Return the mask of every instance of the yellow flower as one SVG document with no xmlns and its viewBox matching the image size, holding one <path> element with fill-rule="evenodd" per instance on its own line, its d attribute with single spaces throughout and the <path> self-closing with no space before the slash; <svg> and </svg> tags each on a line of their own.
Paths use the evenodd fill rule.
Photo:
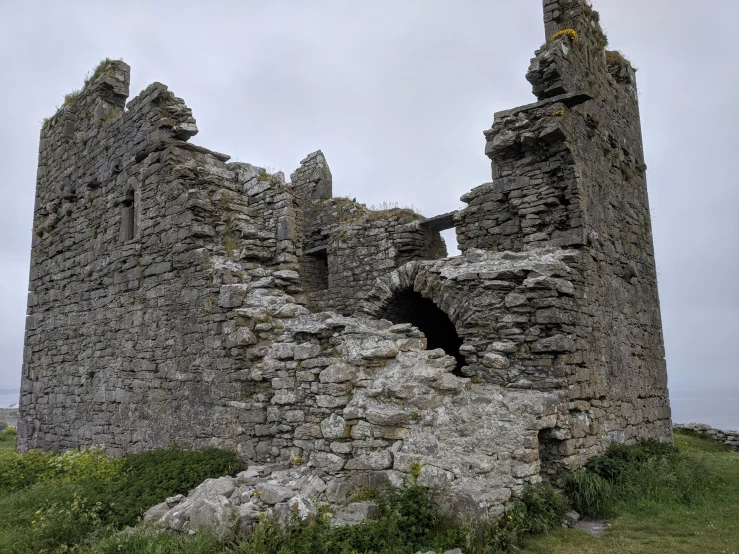
<svg viewBox="0 0 739 554">
<path fill-rule="evenodd" d="M 508 517 L 509 520 L 512 520 L 512 516 L 510 514 Z"/>
<path fill-rule="evenodd" d="M 558 31 L 552 36 L 550 40 L 554 40 L 562 36 L 566 36 L 574 41 L 578 40 L 578 33 L 573 29 L 569 28 Z"/>
<path fill-rule="evenodd" d="M 564 110 L 560 109 L 555 111 L 552 113 L 552 116 L 563 116 L 564 114 Z"/>
<path fill-rule="evenodd" d="M 30 523 L 32 524 L 36 524 L 36 520 L 34 520 Z"/>
<path fill-rule="evenodd" d="M 42 516 L 38 519 L 41 521 L 42 521 L 46 518 L 43 516 Z"/>
<path fill-rule="evenodd" d="M 41 510 L 37 510 L 35 513 L 35 515 L 37 515 L 41 514 Z"/>
</svg>

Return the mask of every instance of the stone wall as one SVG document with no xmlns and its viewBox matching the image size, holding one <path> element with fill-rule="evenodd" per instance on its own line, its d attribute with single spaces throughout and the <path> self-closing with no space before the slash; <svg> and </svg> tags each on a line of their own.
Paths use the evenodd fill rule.
<svg viewBox="0 0 739 554">
<path fill-rule="evenodd" d="M 128 65 L 112 61 L 97 78 L 88 84 L 73 104 L 64 107 L 42 129 L 23 373 L 19 443 L 20 447 L 68 448 L 93 441 L 121 451 L 133 445 L 167 445 L 177 433 L 156 423 L 170 419 L 170 426 L 188 430 L 193 436 L 185 442 L 196 443 L 199 436 L 211 437 L 220 423 L 213 418 L 213 404 L 220 399 L 222 380 L 211 386 L 215 362 L 224 372 L 233 361 L 214 361 L 207 354 L 223 323 L 208 314 L 219 292 L 211 256 L 220 256 L 226 265 L 238 259 L 241 272 L 274 268 L 284 278 L 284 290 L 299 292 L 293 241 L 281 240 L 280 230 L 289 225 L 296 203 L 278 174 L 270 181 L 259 180 L 260 170 L 247 164 L 226 164 L 227 157 L 184 142 L 198 130 L 188 108 L 161 84 L 151 85 L 122 110 L 128 85 Z"/>
<path fill-rule="evenodd" d="M 672 428 L 692 431 L 704 437 L 715 440 L 724 444 L 733 450 L 739 452 L 739 432 L 735 431 L 725 431 L 717 429 L 705 424 L 691 422 L 684 424 L 675 424 Z"/>
<path fill-rule="evenodd" d="M 328 267 L 328 288 L 311 296 L 312 304 L 322 308 L 332 309 L 347 314 L 357 312 L 360 303 L 371 291 L 378 278 L 409 261 L 442 258 L 446 256 L 446 247 L 439 233 L 425 228 L 420 224 L 423 218 L 409 210 L 391 209 L 387 210 L 361 212 L 355 219 L 339 223 L 330 228 L 329 241 L 327 245 Z"/>
</svg>

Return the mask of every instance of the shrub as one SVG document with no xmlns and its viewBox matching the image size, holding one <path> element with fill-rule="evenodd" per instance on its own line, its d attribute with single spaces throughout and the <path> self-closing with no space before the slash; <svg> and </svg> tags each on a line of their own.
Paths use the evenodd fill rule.
<svg viewBox="0 0 739 554">
<path fill-rule="evenodd" d="M 39 552 L 54 551 L 66 551 L 81 543 L 90 533 L 103 528 L 103 523 L 101 517 L 103 506 L 101 502 L 92 502 L 75 494 L 70 501 L 53 504 L 45 510 L 40 509 L 35 512 L 31 521 L 31 543 Z"/>
<path fill-rule="evenodd" d="M 178 494 L 185 494 L 206 479 L 226 475 L 232 475 L 244 469 L 244 463 L 235 452 L 211 447 L 196 451 L 185 451 L 175 447 L 165 449 L 148 451 L 130 455 L 124 458 L 121 470 L 121 478 L 108 485 L 98 482 L 99 493 L 102 498 L 115 498 L 115 504 L 110 507 L 106 520 L 117 525 L 132 525 L 145 510 L 171 496 Z"/>
<path fill-rule="evenodd" d="M 60 455 L 51 457 L 48 461 L 48 470 L 43 474 L 43 479 L 60 479 L 68 481 L 81 481 L 87 479 L 98 479 L 104 481 L 111 481 L 120 475 L 124 460 L 110 458 L 99 446 L 87 449 L 71 450 Z"/>
<path fill-rule="evenodd" d="M 563 29 L 558 31 L 551 36 L 550 41 L 555 40 L 560 37 L 565 36 L 569 37 L 573 41 L 579 40 L 578 33 L 574 29 L 569 28 Z"/>
<path fill-rule="evenodd" d="M 711 487 L 712 477 L 702 460 L 695 456 L 679 452 L 670 444 L 649 441 L 630 446 L 619 444 L 612 445 L 603 456 L 593 458 L 586 463 L 584 468 L 569 475 L 566 482 L 566 491 L 575 509 L 582 514 L 596 516 L 608 515 L 627 504 L 633 507 L 641 507 L 651 503 L 678 504 L 689 504 L 699 501 Z"/>
<path fill-rule="evenodd" d="M 14 491 L 22 489 L 32 485 L 42 479 L 48 471 L 48 462 L 55 455 L 52 453 L 46 453 L 39 450 L 32 450 L 25 454 L 18 454 L 14 452 L 6 452 L 0 454 L 0 491 Z"/>
<path fill-rule="evenodd" d="M 7 426 L 0 433 L 0 443 L 15 443 L 17 436 L 17 432 L 15 427 L 5 425 Z"/>
</svg>

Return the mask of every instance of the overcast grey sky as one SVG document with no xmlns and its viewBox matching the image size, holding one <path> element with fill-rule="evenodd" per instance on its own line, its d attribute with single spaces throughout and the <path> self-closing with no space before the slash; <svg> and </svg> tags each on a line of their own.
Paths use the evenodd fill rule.
<svg viewBox="0 0 739 554">
<path fill-rule="evenodd" d="M 524 76 L 530 59 L 544 38 L 540 0 L 391 0 L 193 1 L 59 1 L 3 0 L 0 4 L 0 192 L 0 307 L 0 389 L 19 385 L 39 129 L 42 118 L 53 113 L 65 93 L 80 87 L 84 75 L 103 57 L 121 57 L 132 66 L 131 96 L 155 80 L 165 83 L 192 108 L 201 132 L 191 141 L 231 155 L 233 159 L 281 169 L 288 175 L 306 154 L 320 148 L 325 153 L 334 175 L 334 192 L 374 205 L 386 201 L 414 205 L 429 217 L 461 206 L 459 196 L 490 178 L 482 131 L 490 126 L 494 112 L 534 101 Z M 701 382 L 718 385 L 738 384 L 736 347 L 739 342 L 739 180 L 739 33 L 739 2 L 729 0 L 595 0 L 612 47 L 621 50 L 637 65 L 644 139 L 670 385 L 677 389 Z"/>
</svg>

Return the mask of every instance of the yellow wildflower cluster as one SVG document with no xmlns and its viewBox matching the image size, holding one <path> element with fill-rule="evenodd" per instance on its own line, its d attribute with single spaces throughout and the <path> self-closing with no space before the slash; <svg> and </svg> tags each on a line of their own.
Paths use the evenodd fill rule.
<svg viewBox="0 0 739 554">
<path fill-rule="evenodd" d="M 576 41 L 579 37 L 577 32 L 573 28 L 569 28 L 558 31 L 552 36 L 550 40 L 554 40 L 562 36 L 568 36 L 571 40 Z"/>
<path fill-rule="evenodd" d="M 554 117 L 558 117 L 563 116 L 565 112 L 564 111 L 563 109 L 561 109 L 554 111 L 551 115 Z"/>
</svg>

